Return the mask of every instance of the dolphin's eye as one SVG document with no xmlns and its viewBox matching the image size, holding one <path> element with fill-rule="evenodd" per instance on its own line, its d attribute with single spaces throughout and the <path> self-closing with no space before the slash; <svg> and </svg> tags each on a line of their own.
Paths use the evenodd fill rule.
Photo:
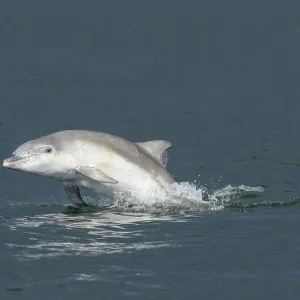
<svg viewBox="0 0 300 300">
<path fill-rule="evenodd" d="M 44 153 L 51 153 L 52 152 L 52 148 L 50 147 L 45 147 L 40 150 Z"/>
</svg>

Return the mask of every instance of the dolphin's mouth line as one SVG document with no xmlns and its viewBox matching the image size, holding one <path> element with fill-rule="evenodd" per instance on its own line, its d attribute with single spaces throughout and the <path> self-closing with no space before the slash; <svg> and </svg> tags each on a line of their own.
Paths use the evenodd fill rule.
<svg viewBox="0 0 300 300">
<path fill-rule="evenodd" d="M 35 156 L 33 153 L 32 155 L 22 156 L 18 156 L 14 155 L 8 158 L 3 161 L 3 166 L 6 167 L 14 166 L 29 160 L 30 159 L 34 156 Z"/>
</svg>

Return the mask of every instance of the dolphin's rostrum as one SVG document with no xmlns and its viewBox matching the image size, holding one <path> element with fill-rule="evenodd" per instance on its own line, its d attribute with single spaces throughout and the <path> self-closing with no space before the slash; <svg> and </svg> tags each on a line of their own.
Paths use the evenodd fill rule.
<svg viewBox="0 0 300 300">
<path fill-rule="evenodd" d="M 115 191 L 121 191 L 130 192 L 137 196 L 141 196 L 154 187 L 170 192 L 171 186 L 175 181 L 168 173 L 163 164 L 163 158 L 165 151 L 173 146 L 170 142 L 162 140 L 152 141 L 141 143 L 133 143 L 122 138 L 109 134 L 100 132 L 83 130 L 66 130 L 50 134 L 24 143 L 15 150 L 10 158 L 3 161 L 3 167 L 45 176 L 62 182 L 68 196 L 72 202 L 81 207 L 86 205 L 80 194 L 80 187 L 90 189 L 109 197 L 113 197 Z"/>
</svg>

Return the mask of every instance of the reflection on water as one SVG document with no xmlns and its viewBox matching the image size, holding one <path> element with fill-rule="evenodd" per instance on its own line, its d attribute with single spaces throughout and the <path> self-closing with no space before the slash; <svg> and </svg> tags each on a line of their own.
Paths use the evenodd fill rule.
<svg viewBox="0 0 300 300">
<path fill-rule="evenodd" d="M 12 230 L 22 231 L 28 238 L 25 244 L 15 243 L 6 244 L 11 248 L 18 248 L 18 259 L 38 259 L 44 257 L 79 255 L 93 256 L 97 255 L 127 252 L 164 247 L 170 247 L 174 246 L 166 240 L 162 241 L 143 241 L 143 237 L 144 233 L 141 225 L 145 222 L 154 221 L 165 221 L 176 220 L 170 216 L 156 217 L 149 215 L 139 215 L 119 214 L 108 211 L 101 212 L 76 214 L 68 212 L 66 213 L 48 214 L 16 218 L 7 225 Z"/>
<path fill-rule="evenodd" d="M 242 199 L 243 195 L 252 195 L 251 197 L 263 192 L 262 188 L 243 186 L 235 187 L 229 186 L 211 193 L 206 201 L 202 200 L 202 189 L 190 183 L 181 183 L 177 185 L 178 197 L 170 199 L 154 198 L 150 201 L 143 199 L 130 198 L 116 199 L 110 207 L 93 207 L 82 210 L 72 207 L 64 207 L 62 212 L 49 213 L 45 214 L 40 212 L 41 207 L 31 207 L 30 214 L 12 218 L 5 222 L 5 226 L 18 237 L 5 243 L 19 260 L 38 259 L 45 257 L 72 256 L 76 255 L 89 256 L 94 256 L 106 254 L 123 253 L 165 247 L 179 247 L 183 245 L 174 242 L 174 237 L 156 235 L 152 237 L 150 228 L 159 222 L 158 231 L 162 223 L 175 222 L 187 222 L 192 213 L 200 213 L 221 210 L 237 198 Z M 24 204 L 24 209 L 29 205 Z"/>
</svg>

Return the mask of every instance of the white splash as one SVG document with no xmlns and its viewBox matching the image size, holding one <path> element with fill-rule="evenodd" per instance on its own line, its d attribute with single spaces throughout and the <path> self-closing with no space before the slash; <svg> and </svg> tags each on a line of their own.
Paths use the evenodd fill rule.
<svg viewBox="0 0 300 300">
<path fill-rule="evenodd" d="M 264 192 L 263 188 L 259 186 L 253 187 L 245 185 L 236 186 L 229 185 L 221 189 L 210 191 L 205 187 L 196 184 L 196 182 L 192 183 L 188 182 L 181 182 L 172 184 L 172 194 L 168 194 L 161 190 L 157 190 L 153 189 L 148 191 L 144 197 L 138 197 L 134 195 L 126 193 L 116 193 L 114 199 L 104 199 L 100 197 L 97 204 L 90 198 L 84 197 L 87 203 L 93 203 L 97 206 L 109 205 L 110 209 L 114 211 L 122 212 L 143 213 L 165 215 L 179 214 L 180 215 L 194 212 L 213 211 L 218 211 L 224 209 L 225 205 L 238 198 L 242 195 L 250 192 L 256 194 Z"/>
<path fill-rule="evenodd" d="M 157 248 L 173 248 L 182 246 L 170 239 L 158 239 L 154 241 L 147 241 L 147 227 L 142 226 L 146 222 L 186 222 L 192 213 L 221 210 L 234 199 L 238 198 L 244 193 L 260 193 L 264 190 L 260 187 L 252 187 L 243 185 L 236 187 L 229 185 L 221 189 L 210 191 L 206 188 L 195 183 L 181 182 L 173 185 L 174 193 L 170 196 L 160 191 L 150 190 L 148 195 L 141 199 L 125 194 L 117 194 L 114 200 L 103 199 L 99 201 L 98 206 L 105 204 L 106 208 L 98 208 L 94 211 L 83 211 L 73 214 L 73 210 L 63 213 L 37 214 L 15 218 L 6 223 L 10 230 L 19 232 L 23 231 L 28 237 L 28 243 L 10 243 L 5 245 L 13 249 L 17 249 L 17 258 L 21 260 L 34 260 L 49 257 L 82 255 L 87 256 L 92 256 L 141 251 Z M 93 276 L 80 275 L 77 280 L 96 280 Z M 95 199 L 84 197 L 87 202 L 95 203 Z M 85 234 L 77 236 L 78 232 L 82 232 Z M 49 235 L 49 228 L 53 229 Z M 185 218 L 181 215 L 190 215 Z"/>
</svg>

